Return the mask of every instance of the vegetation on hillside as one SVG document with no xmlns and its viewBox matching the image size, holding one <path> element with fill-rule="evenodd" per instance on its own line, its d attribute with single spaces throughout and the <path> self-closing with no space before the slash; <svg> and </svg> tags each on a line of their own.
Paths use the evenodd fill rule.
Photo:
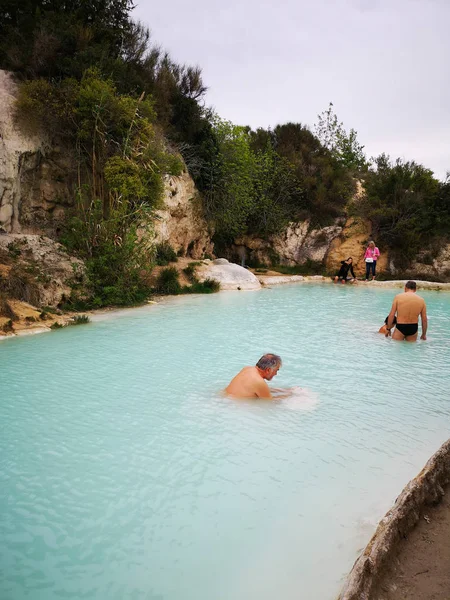
<svg viewBox="0 0 450 600">
<path fill-rule="evenodd" d="M 374 160 L 374 167 L 367 173 L 364 184 L 366 193 L 364 197 L 356 203 L 352 209 L 355 213 L 369 220 L 372 225 L 373 234 L 379 245 L 389 249 L 397 267 L 404 270 L 420 255 L 426 260 L 436 256 L 444 240 L 449 240 L 450 228 L 450 179 L 443 183 L 436 180 L 430 170 L 414 162 L 407 162 L 400 159 L 393 161 L 384 154 Z"/>
<path fill-rule="evenodd" d="M 320 116 L 313 130 L 299 123 L 280 124 L 273 128 L 255 130 L 225 121 L 204 105 L 205 84 L 199 67 L 179 64 L 152 42 L 148 28 L 132 20 L 133 0 L 4 0 L 0 7 L 0 67 L 13 70 L 23 79 L 17 113 L 22 125 L 35 130 L 41 128 L 74 149 L 79 173 L 74 214 L 61 240 L 86 260 L 90 288 L 80 293 L 77 302 L 86 307 L 141 302 L 150 292 L 148 275 L 153 263 L 168 264 L 172 259 L 163 248 L 148 248 L 139 232 L 161 200 L 164 174 L 179 174 L 185 163 L 202 196 L 204 213 L 214 231 L 216 252 L 228 248 L 238 236 L 249 234 L 266 238 L 282 230 L 288 222 L 307 219 L 315 226 L 326 225 L 351 211 L 370 221 L 379 246 L 391 253 L 403 268 L 422 252 L 435 253 L 443 239 L 450 239 L 449 182 L 438 182 L 429 170 L 412 162 L 394 161 L 384 155 L 369 161 L 354 129 L 347 132 L 331 105 Z M 367 194 L 359 203 L 352 203 L 357 178 L 362 180 Z"/>
</svg>

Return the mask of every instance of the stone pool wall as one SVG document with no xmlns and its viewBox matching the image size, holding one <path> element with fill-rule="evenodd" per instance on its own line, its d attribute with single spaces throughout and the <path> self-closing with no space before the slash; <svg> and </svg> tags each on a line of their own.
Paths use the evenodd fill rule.
<svg viewBox="0 0 450 600">
<path fill-rule="evenodd" d="M 439 503 L 444 493 L 444 488 L 450 481 L 450 441 L 448 439 L 430 459 L 420 473 L 407 484 L 393 506 L 380 522 L 375 533 L 363 552 L 355 563 L 337 600 L 372 600 L 377 586 L 384 573 L 385 569 L 396 554 L 399 542 L 414 528 L 426 507 L 430 505 Z"/>
</svg>

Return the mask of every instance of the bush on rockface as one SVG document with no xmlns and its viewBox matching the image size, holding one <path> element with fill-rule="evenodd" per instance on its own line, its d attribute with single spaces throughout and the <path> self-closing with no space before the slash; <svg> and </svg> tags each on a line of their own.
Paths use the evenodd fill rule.
<svg viewBox="0 0 450 600">
<path fill-rule="evenodd" d="M 197 281 L 190 286 L 185 286 L 183 289 L 183 293 L 195 293 L 202 294 L 215 293 L 220 291 L 220 282 L 210 278 L 208 278 L 201 282 Z"/>
<path fill-rule="evenodd" d="M 151 289 L 148 283 L 153 264 L 153 249 L 149 246 L 144 237 L 137 234 L 137 223 L 145 218 L 146 210 L 142 208 L 132 214 L 126 213 L 127 207 L 121 202 L 110 206 L 108 217 L 104 219 L 101 201 L 92 203 L 80 216 L 74 216 L 68 223 L 63 236 L 62 241 L 69 250 L 83 257 L 86 265 L 86 283 L 79 288 L 75 287 L 66 307 L 81 310 L 111 305 L 134 305 L 144 302 L 149 296 Z"/>
<path fill-rule="evenodd" d="M 190 276 L 192 284 L 188 286 L 181 286 L 179 279 L 179 273 L 176 267 L 169 267 L 162 269 L 157 278 L 153 291 L 158 294 L 172 295 L 197 293 L 200 294 L 206 294 L 218 292 L 220 289 L 220 283 L 213 279 L 208 278 L 201 282 L 195 277 L 195 269 L 189 269 L 188 267 L 183 270 L 187 276 Z"/>
<path fill-rule="evenodd" d="M 164 242 L 156 245 L 155 257 L 155 261 L 157 265 L 162 266 L 167 266 L 169 263 L 178 261 L 177 253 L 175 251 L 168 242 Z"/>
<path fill-rule="evenodd" d="M 162 269 L 157 278 L 154 289 L 155 293 L 162 294 L 172 295 L 176 295 L 181 293 L 182 289 L 181 285 L 179 281 L 179 273 L 175 267 L 169 267 Z"/>
<path fill-rule="evenodd" d="M 31 109 L 34 113 L 34 122 L 30 126 L 51 130 L 56 137 L 68 141 L 73 140 L 77 148 L 79 181 L 74 213 L 67 223 L 61 239 L 69 250 L 84 259 L 87 271 L 88 283 L 84 290 L 76 290 L 71 305 L 83 308 L 110 305 L 125 305 L 143 302 L 151 291 L 147 281 L 153 258 L 151 250 L 137 234 L 138 227 L 149 220 L 152 210 L 160 205 L 163 191 L 163 175 L 168 172 L 173 175 L 181 174 L 182 162 L 178 157 L 168 152 L 160 135 L 152 122 L 155 117 L 152 99 L 141 97 L 137 99 L 119 94 L 112 81 L 103 79 L 97 70 L 89 69 L 80 82 L 70 79 L 55 84 L 39 80 L 23 84 L 17 107 L 17 119 L 22 123 Z"/>
<path fill-rule="evenodd" d="M 357 201 L 351 208 L 352 213 L 370 221 L 372 225 L 372 237 L 376 240 L 379 247 L 388 251 L 398 269 L 407 270 L 412 262 L 422 254 L 429 255 L 429 260 L 437 254 L 442 245 L 442 240 L 450 239 L 450 185 L 448 181 L 443 183 L 438 181 L 430 170 L 412 161 L 404 161 L 400 159 L 393 161 L 386 155 L 382 155 L 374 160 L 374 168 L 367 173 L 364 184 L 365 196 Z"/>
</svg>

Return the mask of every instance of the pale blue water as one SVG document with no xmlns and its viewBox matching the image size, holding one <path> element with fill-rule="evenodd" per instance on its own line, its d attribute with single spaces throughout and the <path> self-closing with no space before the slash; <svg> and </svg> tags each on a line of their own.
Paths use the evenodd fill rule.
<svg viewBox="0 0 450 600">
<path fill-rule="evenodd" d="M 344 576 L 401 489 L 448 436 L 450 421 L 449 377 L 450 351 L 450 293 L 425 292 L 430 320 L 429 341 L 414 344 L 396 343 L 377 334 L 397 290 L 308 284 L 247 293 L 232 293 L 175 299 L 87 325 L 0 343 L 0 600 L 94 599 L 99 600 L 334 600 Z M 231 401 L 217 394 L 244 364 L 253 364 L 266 351 L 278 352 L 285 362 L 273 386 L 303 385 L 310 391 L 282 403 Z"/>
</svg>

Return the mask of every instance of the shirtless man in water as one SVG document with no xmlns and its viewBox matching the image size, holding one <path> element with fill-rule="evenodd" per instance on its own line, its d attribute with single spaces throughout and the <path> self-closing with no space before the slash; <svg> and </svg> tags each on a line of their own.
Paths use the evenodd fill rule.
<svg viewBox="0 0 450 600">
<path fill-rule="evenodd" d="M 420 339 L 426 340 L 427 324 L 428 324 L 425 301 L 420 296 L 416 295 L 416 285 L 415 281 L 408 281 L 405 286 L 404 293 L 398 294 L 394 299 L 391 310 L 388 317 L 386 327 L 387 328 L 386 337 L 389 335 L 390 330 L 394 324 L 394 318 L 397 314 L 397 320 L 396 327 L 392 336 L 394 340 L 416 341 L 418 333 L 418 320 L 420 314 L 422 327 L 422 334 Z"/>
<path fill-rule="evenodd" d="M 276 375 L 282 364 L 281 358 L 274 354 L 265 354 L 260 359 L 255 366 L 248 366 L 243 368 L 232 380 L 224 392 L 236 398 L 262 398 L 271 399 L 272 395 L 266 381 L 271 381 Z"/>
</svg>

